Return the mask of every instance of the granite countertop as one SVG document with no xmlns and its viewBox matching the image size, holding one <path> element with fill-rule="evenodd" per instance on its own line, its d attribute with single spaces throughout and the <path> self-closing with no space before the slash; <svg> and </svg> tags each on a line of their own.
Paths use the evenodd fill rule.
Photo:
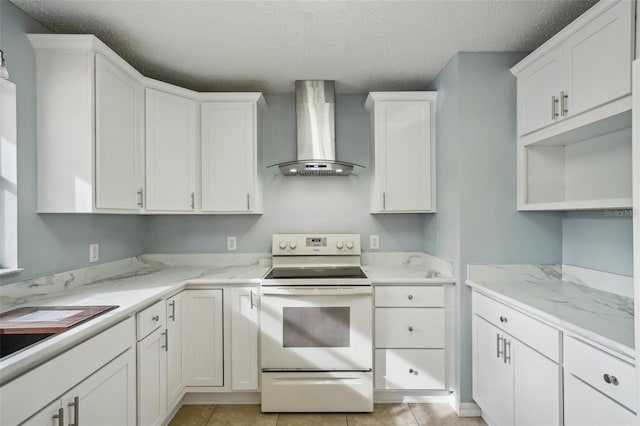
<svg viewBox="0 0 640 426">
<path fill-rule="evenodd" d="M 162 299 L 186 288 L 197 288 L 223 284 L 230 285 L 257 285 L 270 268 L 270 265 L 255 263 L 243 265 L 226 265 L 213 267 L 196 265 L 186 266 L 176 266 L 147 259 L 145 264 L 135 270 L 57 293 L 52 294 L 48 297 L 25 298 L 24 303 L 6 306 L 6 310 L 26 305 L 52 306 L 57 305 L 67 306 L 86 305 L 119 305 L 117 308 L 59 334 L 51 337 L 0 361 L 0 385 L 5 383 L 61 353 L 79 344 Z"/>
<path fill-rule="evenodd" d="M 594 288 L 582 281 L 563 274 L 561 265 L 469 265 L 468 285 L 480 292 L 501 300 L 518 309 L 531 314 L 570 333 L 586 338 L 631 359 L 635 359 L 634 340 L 634 306 L 632 298 Z M 613 280 L 620 280 L 621 276 L 599 272 L 599 286 L 611 275 Z M 622 277 L 628 279 L 632 289 L 632 277 Z"/>
<path fill-rule="evenodd" d="M 453 271 L 453 264 L 438 258 L 422 253 L 365 253 L 362 257 L 363 269 L 374 285 L 407 285 L 452 284 L 456 282 Z"/>
</svg>

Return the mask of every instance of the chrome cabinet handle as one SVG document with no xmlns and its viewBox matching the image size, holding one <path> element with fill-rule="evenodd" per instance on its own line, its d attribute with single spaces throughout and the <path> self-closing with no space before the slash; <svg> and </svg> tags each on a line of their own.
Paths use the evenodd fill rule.
<svg viewBox="0 0 640 426">
<path fill-rule="evenodd" d="M 558 103 L 558 100 L 555 95 L 552 97 L 551 107 L 552 113 L 551 118 L 552 116 L 552 120 L 554 120 L 558 117 L 558 113 L 556 108 Z"/>
<path fill-rule="evenodd" d="M 152 320 L 155 321 L 159 321 L 159 317 L 160 316 L 156 315 L 152 317 Z"/>
<path fill-rule="evenodd" d="M 58 410 L 58 414 L 52 416 L 52 419 L 57 419 L 58 426 L 64 426 L 64 410 L 65 409 L 61 408 Z"/>
<path fill-rule="evenodd" d="M 170 302 L 169 305 L 171 308 L 171 314 L 169 315 L 169 319 L 171 319 L 173 321 L 175 321 L 175 300 L 174 300 Z"/>
<path fill-rule="evenodd" d="M 195 194 L 193 191 L 191 194 L 191 209 L 195 209 Z"/>
<path fill-rule="evenodd" d="M 386 192 L 383 192 L 382 195 L 382 209 L 385 210 L 386 208 Z"/>
<path fill-rule="evenodd" d="M 137 205 L 140 207 L 144 207 L 144 200 L 143 189 L 140 189 L 137 193 L 139 197 L 139 199 Z"/>
<path fill-rule="evenodd" d="M 74 402 L 70 403 L 68 403 L 68 407 L 73 407 L 74 417 L 74 421 L 73 423 L 69 423 L 69 426 L 79 426 L 79 397 L 77 396 L 75 397 L 74 398 Z"/>
<path fill-rule="evenodd" d="M 410 294 L 409 296 L 408 294 L 408 299 L 411 300 L 413 300 L 414 296 Z"/>
<path fill-rule="evenodd" d="M 251 209 L 251 204 L 250 200 L 251 196 L 250 193 L 247 193 L 247 210 L 250 211 Z"/>
<path fill-rule="evenodd" d="M 257 307 L 257 303 L 254 303 L 254 293 L 251 289 L 250 294 L 250 302 L 251 308 L 253 311 L 254 307 Z"/>
<path fill-rule="evenodd" d="M 568 115 L 568 95 L 565 91 L 561 91 L 560 97 L 561 109 L 561 114 L 563 117 Z"/>
<path fill-rule="evenodd" d="M 409 332 L 413 332 L 414 330 L 415 329 L 411 326 L 409 326 L 408 329 Z"/>
<path fill-rule="evenodd" d="M 502 346 L 503 337 L 498 334 L 496 335 L 497 337 L 497 358 L 499 358 L 503 355 Z"/>
<path fill-rule="evenodd" d="M 166 330 L 161 334 L 165 336 L 165 344 L 160 347 L 163 349 L 165 349 L 166 352 L 168 352 L 168 329 L 164 329 Z"/>
<path fill-rule="evenodd" d="M 510 350 L 511 345 L 510 341 L 505 338 L 503 338 L 503 360 L 505 364 L 509 363 L 510 365 L 511 361 Z"/>
<path fill-rule="evenodd" d="M 619 383 L 618 379 L 615 376 L 611 375 L 605 373 L 603 376 L 604 380 L 607 384 L 612 384 L 616 387 Z"/>
<path fill-rule="evenodd" d="M 507 318 L 502 316 L 499 317 L 500 322 L 505 323 L 507 323 Z"/>
</svg>

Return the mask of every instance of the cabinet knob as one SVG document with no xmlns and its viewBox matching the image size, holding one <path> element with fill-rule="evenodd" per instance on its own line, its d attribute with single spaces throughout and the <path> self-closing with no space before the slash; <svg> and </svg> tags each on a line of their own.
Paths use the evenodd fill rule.
<svg viewBox="0 0 640 426">
<path fill-rule="evenodd" d="M 413 300 L 414 296 L 410 294 L 409 296 L 408 294 L 408 299 L 411 300 Z"/>
<path fill-rule="evenodd" d="M 419 374 L 417 370 L 415 370 L 412 368 L 410 368 L 409 371 L 410 374 L 417 375 Z"/>
<path fill-rule="evenodd" d="M 619 383 L 618 379 L 615 376 L 611 375 L 605 373 L 603 376 L 604 381 L 608 384 L 612 384 L 616 387 Z"/>
<path fill-rule="evenodd" d="M 500 321 L 500 322 L 505 323 L 507 323 L 507 318 L 503 316 L 501 316 L 499 317 Z"/>
<path fill-rule="evenodd" d="M 408 329 L 409 332 L 413 332 L 414 330 L 415 329 L 411 326 L 409 326 Z"/>
<path fill-rule="evenodd" d="M 152 320 L 155 321 L 159 321 L 159 317 L 160 316 L 156 315 L 152 317 Z"/>
</svg>

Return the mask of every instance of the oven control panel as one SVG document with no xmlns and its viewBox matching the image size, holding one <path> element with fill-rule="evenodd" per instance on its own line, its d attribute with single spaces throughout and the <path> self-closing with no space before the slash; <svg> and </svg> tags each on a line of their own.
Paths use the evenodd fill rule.
<svg viewBox="0 0 640 426">
<path fill-rule="evenodd" d="M 361 255 L 360 234 L 274 234 L 272 244 L 272 255 Z"/>
</svg>

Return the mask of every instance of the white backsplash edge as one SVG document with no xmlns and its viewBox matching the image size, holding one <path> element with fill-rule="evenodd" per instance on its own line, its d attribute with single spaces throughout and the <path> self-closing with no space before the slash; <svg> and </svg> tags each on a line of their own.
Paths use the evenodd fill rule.
<svg viewBox="0 0 640 426">
<path fill-rule="evenodd" d="M 175 266 L 206 266 L 215 265 L 220 267 L 231 266 L 246 266 L 250 265 L 271 266 L 271 254 L 267 253 L 234 253 L 230 254 L 222 253 L 217 253 L 213 254 L 146 254 L 139 257 L 140 261 L 149 265 L 160 265 L 168 267 Z"/>
<path fill-rule="evenodd" d="M 364 266 L 370 265 L 383 266 L 399 266 L 404 265 L 421 266 L 434 271 L 442 276 L 453 277 L 454 273 L 453 263 L 425 253 L 417 252 L 383 252 L 377 253 L 363 252 L 361 256 L 361 261 Z"/>
<path fill-rule="evenodd" d="M 607 272 L 600 271 L 576 266 L 563 264 L 562 267 L 562 280 L 584 286 L 630 298 L 634 298 L 634 288 L 633 277 Z"/>
</svg>

